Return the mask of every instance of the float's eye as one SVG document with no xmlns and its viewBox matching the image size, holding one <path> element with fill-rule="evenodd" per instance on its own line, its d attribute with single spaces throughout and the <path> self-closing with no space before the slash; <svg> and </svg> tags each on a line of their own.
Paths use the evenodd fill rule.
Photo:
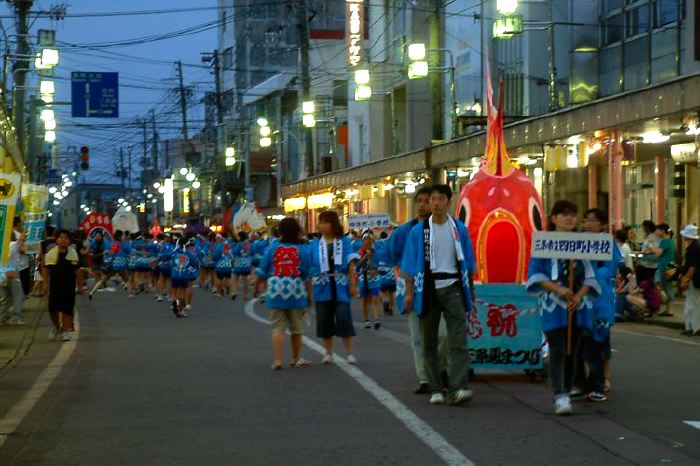
<svg viewBox="0 0 700 466">
<path fill-rule="evenodd" d="M 529 209 L 528 209 L 532 226 L 535 231 L 543 231 L 543 216 L 538 203 L 536 199 L 531 197 L 529 201 Z"/>
<path fill-rule="evenodd" d="M 467 197 L 464 197 L 461 201 L 458 207 L 458 217 L 464 224 L 468 226 L 470 216 L 469 201 Z"/>
</svg>

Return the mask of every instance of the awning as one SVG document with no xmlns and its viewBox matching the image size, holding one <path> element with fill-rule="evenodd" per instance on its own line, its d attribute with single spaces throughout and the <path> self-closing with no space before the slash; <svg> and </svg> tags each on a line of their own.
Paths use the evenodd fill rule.
<svg viewBox="0 0 700 466">
<path fill-rule="evenodd" d="M 242 102 L 243 106 L 251 104 L 274 93 L 286 89 L 295 74 L 283 73 L 278 73 L 253 87 L 247 90 L 243 93 Z"/>
</svg>

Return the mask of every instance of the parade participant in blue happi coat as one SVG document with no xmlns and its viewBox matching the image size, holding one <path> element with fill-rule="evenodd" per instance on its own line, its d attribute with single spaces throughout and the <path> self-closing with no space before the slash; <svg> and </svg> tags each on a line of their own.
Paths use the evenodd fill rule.
<svg viewBox="0 0 700 466">
<path fill-rule="evenodd" d="M 317 336 L 323 339 L 325 353 L 322 363 L 327 364 L 333 363 L 333 337 L 341 337 L 347 354 L 347 361 L 352 364 L 358 362 L 352 352 L 352 339 L 356 334 L 354 329 L 350 307 L 350 297 L 357 295 L 357 279 L 355 271 L 355 262 L 359 257 L 353 250 L 350 239 L 345 236 L 337 214 L 333 211 L 326 211 L 319 214 L 318 225 L 321 233 L 320 237 L 310 242 L 308 246 L 312 269 L 313 299 L 315 303 L 317 322 Z"/>
<path fill-rule="evenodd" d="M 592 327 L 592 310 L 594 301 L 601 295 L 601 289 L 596 279 L 595 267 L 588 261 L 575 261 L 573 284 L 573 289 L 569 288 L 570 260 L 554 259 L 532 258 L 529 265 L 527 291 L 539 297 L 541 312 L 542 327 L 549 345 L 549 378 L 554 394 L 554 408 L 557 415 L 572 414 L 572 409 L 569 393 L 572 387 L 575 370 L 576 355 L 582 331 Z M 578 210 L 575 204 L 561 199 L 555 203 L 549 216 L 548 231 L 570 232 L 575 229 Z M 575 312 L 571 340 L 571 353 L 567 354 L 567 331 L 570 312 Z"/>
<path fill-rule="evenodd" d="M 197 278 L 200 266 L 201 265 L 194 250 L 193 244 L 188 248 L 188 239 L 184 237 L 178 241 L 177 247 L 173 250 L 171 258 L 171 282 L 174 293 L 174 299 L 172 305 L 172 309 L 177 317 L 187 317 L 186 310 L 188 306 L 188 289 L 191 289 L 192 284 Z"/>
<path fill-rule="evenodd" d="M 236 299 L 238 288 L 239 278 L 242 282 L 243 286 L 243 293 L 244 299 L 248 299 L 249 277 L 252 271 L 252 262 L 253 258 L 252 243 L 245 232 L 239 232 L 238 237 L 239 241 L 233 246 L 233 271 L 232 286 L 233 290 L 231 299 Z"/>
<path fill-rule="evenodd" d="M 302 344 L 304 318 L 309 304 L 310 283 L 309 278 L 310 265 L 309 250 L 301 240 L 301 228 L 294 218 L 287 217 L 279 222 L 280 240 L 266 250 L 256 270 L 256 283 L 254 287 L 256 291 L 261 285 L 266 284 L 265 304 L 269 310 L 269 315 L 272 327 L 273 370 L 282 369 L 282 347 L 285 330 L 291 333 L 291 367 L 307 367 L 311 362 L 300 356 Z"/>
<path fill-rule="evenodd" d="M 574 380 L 574 385 L 570 393 L 571 400 L 586 396 L 588 401 L 598 402 L 607 400 L 605 393 L 606 371 L 606 362 L 611 358 L 610 341 L 610 330 L 615 320 L 616 299 L 614 282 L 619 265 L 622 261 L 622 255 L 617 245 L 613 242 L 613 258 L 609 261 L 598 261 L 593 264 L 597 281 L 600 287 L 601 295 L 593 303 L 591 314 L 591 329 L 583 329 L 576 362 L 576 374 Z M 591 208 L 584 215 L 584 231 L 592 233 L 604 233 L 608 231 L 608 216 L 604 211 L 598 208 Z"/>
<path fill-rule="evenodd" d="M 449 348 L 449 362 L 448 369 L 449 385 L 447 401 L 451 404 L 458 404 L 470 401 L 473 394 L 468 388 L 469 357 L 467 345 L 467 313 L 475 311 L 472 278 L 476 267 L 471 240 L 464 224 L 447 213 L 452 195 L 452 189 L 446 185 L 433 185 L 431 189 L 430 202 L 431 216 L 414 226 L 408 236 L 401 269 L 406 278 L 406 296 L 403 305 L 408 309 L 412 308 L 420 318 L 420 323 L 426 372 L 431 392 L 430 404 L 445 404 L 442 385 L 438 347 L 440 322 L 443 314 L 447 325 Z"/>
</svg>

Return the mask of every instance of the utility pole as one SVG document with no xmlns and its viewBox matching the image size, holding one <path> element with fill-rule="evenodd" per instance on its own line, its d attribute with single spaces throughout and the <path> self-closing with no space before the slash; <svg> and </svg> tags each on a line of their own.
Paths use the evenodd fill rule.
<svg viewBox="0 0 700 466">
<path fill-rule="evenodd" d="M 142 122 L 143 124 L 143 167 L 144 173 L 148 173 L 149 168 L 148 157 L 148 139 L 147 128 L 148 122 L 145 117 Z M 142 176 L 144 187 L 146 183 L 146 178 L 151 178 Z"/>
<path fill-rule="evenodd" d="M 213 55 L 213 61 L 215 77 L 215 101 L 217 112 L 217 124 L 223 124 L 223 108 L 222 91 L 220 71 L 220 67 L 219 54 L 218 50 L 214 50 Z"/>
<path fill-rule="evenodd" d="M 31 63 L 30 56 L 29 33 L 28 14 L 33 4 L 34 0 L 9 0 L 15 7 L 17 38 L 16 56 L 13 61 L 12 71 L 13 77 L 13 124 L 16 130 L 17 139 L 22 157 L 26 158 L 27 153 L 25 119 L 26 93 L 26 79 Z"/>
<path fill-rule="evenodd" d="M 125 172 L 124 159 L 123 148 L 120 148 L 119 154 L 120 162 L 120 170 L 121 188 L 123 194 L 125 187 Z"/>
<path fill-rule="evenodd" d="M 311 101 L 310 89 L 309 38 L 308 14 L 306 0 L 299 0 L 299 38 L 300 50 L 301 72 L 302 96 L 302 101 Z M 315 165 L 313 155 L 313 132 L 312 128 L 304 127 L 303 133 L 304 135 L 304 155 L 306 162 L 307 177 L 315 176 Z M 303 106 L 299 105 L 300 109 Z"/>
<path fill-rule="evenodd" d="M 151 112 L 152 136 L 152 151 L 153 165 L 154 173 L 159 173 L 158 159 L 159 155 L 158 142 L 158 136 L 156 130 L 156 125 L 155 110 L 151 108 L 150 114 Z"/>
<path fill-rule="evenodd" d="M 189 139 L 188 135 L 187 116 L 187 112 L 186 93 L 185 88 L 183 82 L 183 76 L 182 63 L 179 59 L 176 63 L 177 63 L 178 67 L 178 71 L 179 85 L 182 117 L 183 127 L 183 136 L 185 140 Z"/>
</svg>

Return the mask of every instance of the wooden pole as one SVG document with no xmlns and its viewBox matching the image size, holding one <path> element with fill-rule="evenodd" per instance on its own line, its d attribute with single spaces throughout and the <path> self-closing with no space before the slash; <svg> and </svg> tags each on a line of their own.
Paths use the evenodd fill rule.
<svg viewBox="0 0 700 466">
<path fill-rule="evenodd" d="M 567 356 L 570 356 L 572 352 L 572 336 L 573 316 L 577 310 L 568 311 L 567 343 Z M 569 288 L 574 292 L 574 265 L 575 263 L 573 259 L 569 259 Z"/>
</svg>

